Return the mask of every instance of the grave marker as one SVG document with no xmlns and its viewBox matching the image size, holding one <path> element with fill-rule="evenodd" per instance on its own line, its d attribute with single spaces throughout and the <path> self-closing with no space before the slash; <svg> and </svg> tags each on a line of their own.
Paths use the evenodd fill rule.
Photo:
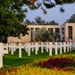
<svg viewBox="0 0 75 75">
<path fill-rule="evenodd" d="M 8 50 L 6 50 L 8 49 L 4 50 L 3 43 L 0 43 L 0 68 L 3 67 L 3 56 L 4 54 L 8 54 Z"/>
</svg>

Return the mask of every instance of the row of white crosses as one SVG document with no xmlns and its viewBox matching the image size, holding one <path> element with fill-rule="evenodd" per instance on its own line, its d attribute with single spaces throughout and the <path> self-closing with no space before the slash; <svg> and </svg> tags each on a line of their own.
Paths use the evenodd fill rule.
<svg viewBox="0 0 75 75">
<path fill-rule="evenodd" d="M 41 43 L 38 43 L 38 42 L 25 43 L 25 44 L 21 44 L 20 42 L 19 44 L 13 43 L 12 44 L 3 44 L 3 43 L 0 43 L 0 67 L 2 67 L 3 66 L 3 56 L 4 54 L 8 54 L 8 49 L 11 50 L 11 54 L 13 55 L 17 48 L 19 49 L 19 57 L 22 57 L 22 48 L 25 48 L 26 52 L 28 53 L 28 56 L 30 56 L 31 55 L 31 50 L 34 51 L 35 48 L 35 54 L 38 54 L 39 47 L 41 47 L 41 53 L 43 53 L 44 52 L 44 48 L 46 48 L 47 53 L 49 51 L 49 56 L 52 56 L 52 50 L 53 50 L 53 47 L 55 49 L 55 55 L 57 55 L 58 54 L 58 49 L 60 49 L 60 54 L 62 54 L 62 47 L 64 49 L 64 52 L 66 52 L 66 49 L 67 49 L 67 51 L 69 51 L 69 49 L 71 50 L 72 44 L 71 42 L 68 42 L 68 43 L 64 42 L 62 43 L 61 41 L 60 43 L 54 42 L 54 44 L 52 42 L 41 42 Z M 67 48 L 66 47 L 67 47 Z M 5 50 L 4 50 L 5 49 Z"/>
<path fill-rule="evenodd" d="M 19 43 L 20 44 L 11 43 L 13 44 L 9 45 L 9 49 L 11 49 L 11 54 L 13 55 L 16 49 L 18 48 L 19 50 L 19 57 L 22 57 L 22 48 L 26 48 L 25 49 L 28 54 L 29 57 L 31 54 L 31 49 L 33 52 L 35 48 L 35 54 L 38 54 L 39 47 L 41 47 L 41 53 L 45 52 L 44 51 L 43 47 L 44 48 L 46 48 L 47 53 L 49 50 L 49 55 L 52 56 L 52 51 L 54 47 L 55 51 L 55 55 L 59 54 L 58 53 L 58 48 L 60 50 L 60 54 L 62 54 L 62 47 L 64 50 L 64 52 L 66 52 L 66 48 L 68 52 L 70 48 L 70 51 L 72 47 L 72 43 L 70 42 L 66 42 L 68 43 L 64 42 L 63 43 L 61 42 L 59 43 L 55 42 L 54 44 L 51 42 L 41 42 L 40 44 L 37 42 L 33 43 L 35 42 L 30 42 L 32 43 L 27 43 L 23 44 Z"/>
</svg>

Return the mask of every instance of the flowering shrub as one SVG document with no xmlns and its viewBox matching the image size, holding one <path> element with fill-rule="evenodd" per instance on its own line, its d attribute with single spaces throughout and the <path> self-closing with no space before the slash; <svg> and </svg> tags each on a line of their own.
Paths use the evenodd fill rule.
<svg viewBox="0 0 75 75">
<path fill-rule="evenodd" d="M 65 74 L 65 75 L 68 75 L 69 74 L 69 75 L 75 75 L 75 73 L 69 70 L 68 68 L 64 66 L 64 67 L 62 67 L 62 69 L 59 67 L 57 66 L 56 67 L 53 66 L 50 70 L 50 67 L 49 66 L 53 63 L 55 65 L 55 63 L 59 63 L 60 60 L 63 60 L 61 62 L 61 64 L 65 61 L 66 62 L 67 61 L 67 63 L 71 63 L 72 65 L 69 64 L 70 66 L 75 66 L 75 65 L 74 65 L 75 63 L 74 63 L 75 61 L 71 59 L 68 59 L 68 58 L 52 58 L 42 62 L 39 62 L 39 65 L 41 65 L 42 64 L 43 67 L 45 67 L 47 65 L 47 68 L 42 68 L 42 67 L 39 67 L 32 64 L 29 64 L 29 63 L 27 64 L 25 63 L 21 65 L 18 66 L 15 66 L 15 67 L 5 67 L 3 69 L 1 69 L 1 72 L 0 75 L 35 75 L 36 74 L 36 75 L 64 75 Z M 51 64 L 49 64 L 49 62 L 51 61 Z M 45 66 L 44 66 L 44 63 L 45 63 Z M 74 71 L 75 71 L 75 68 L 74 68 Z M 73 69 L 73 67 L 71 67 Z M 4 71 L 4 70 L 6 70 Z M 36 62 L 36 61 L 35 61 Z M 55 61 L 56 61 L 56 62 Z M 55 63 L 54 63 L 55 62 Z M 48 63 L 48 64 L 47 64 Z M 59 64 L 60 65 L 60 64 Z M 65 72 L 66 71 L 66 72 Z"/>
<path fill-rule="evenodd" d="M 6 75 L 6 71 L 5 71 L 1 69 L 0 70 L 0 75 Z"/>
<path fill-rule="evenodd" d="M 9 66 L 5 66 L 1 68 L 0 69 L 0 75 L 7 75 L 7 70 L 10 74 L 12 72 L 16 72 L 18 68 L 14 66 L 13 67 Z"/>
<path fill-rule="evenodd" d="M 0 69 L 0 75 L 75 75 L 75 61 L 72 59 L 75 59 L 75 52 L 72 53 L 72 52 L 69 54 L 64 54 L 55 56 L 52 58 L 51 59 L 45 58 L 43 60 L 45 61 L 43 61 L 42 60 L 43 59 L 36 59 L 38 58 L 36 57 L 37 58 L 33 61 L 32 59 L 27 61 L 27 63 L 25 59 L 25 63 L 24 61 L 21 65 L 17 66 L 9 66 L 11 67 L 7 66 L 4 66 L 4 67 Z M 41 67 L 37 66 L 38 62 L 40 66 L 43 66 Z M 42 58 L 42 56 L 39 56 L 39 58 Z M 39 62 L 40 61 L 42 61 L 42 62 Z M 33 57 L 35 57 L 34 55 Z M 16 61 L 15 63 L 17 63 Z M 44 68 L 45 67 L 47 68 Z"/>
<path fill-rule="evenodd" d="M 52 68 L 56 67 L 59 68 L 63 68 L 69 66 L 74 66 L 75 68 L 75 61 L 73 59 L 65 58 L 51 58 L 46 61 L 39 62 L 38 65 L 44 67 L 48 68 Z"/>
<path fill-rule="evenodd" d="M 61 70 L 59 71 L 56 69 L 51 69 L 43 68 L 35 66 L 31 66 L 28 64 L 26 65 L 22 65 L 17 67 L 18 69 L 16 71 L 10 72 L 8 70 L 6 75 L 65 75 L 63 74 L 68 75 L 68 74 L 71 75 L 75 75 L 74 73 L 70 72 L 65 72 Z"/>
</svg>

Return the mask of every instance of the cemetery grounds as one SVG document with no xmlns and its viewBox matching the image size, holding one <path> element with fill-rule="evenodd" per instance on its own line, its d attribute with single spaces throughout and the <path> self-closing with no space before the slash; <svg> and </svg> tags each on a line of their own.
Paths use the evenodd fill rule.
<svg viewBox="0 0 75 75">
<path fill-rule="evenodd" d="M 72 65 L 68 66 L 70 65 L 66 66 L 64 63 L 65 66 L 63 68 L 56 66 L 58 67 L 54 66 L 56 67 L 47 67 L 43 65 L 44 66 L 39 65 L 41 66 L 37 65 L 40 63 L 38 62 L 44 62 L 45 60 L 45 62 L 50 59 L 55 59 L 54 62 L 59 63 L 56 59 L 63 59 L 61 58 L 72 59 L 74 62 L 75 60 L 75 51 L 74 50 L 70 52 L 64 53 L 64 52 L 61 54 L 55 55 L 54 49 L 53 51 L 53 55 L 51 56 L 49 56 L 48 51 L 47 53 L 45 49 L 44 48 L 44 53 L 41 53 L 41 48 L 36 56 L 35 52 L 31 52 L 31 54 L 29 57 L 27 54 L 24 49 L 23 51 L 22 49 L 22 58 L 19 58 L 18 55 L 18 49 L 17 49 L 14 54 L 15 55 L 11 55 L 11 53 L 9 50 L 9 54 L 5 54 L 3 58 L 3 66 L 4 64 L 3 68 L 0 69 L 0 75 L 75 75 L 75 66 Z M 60 62 L 63 64 L 61 60 Z M 72 64 L 71 60 L 70 63 L 71 64 Z"/>
</svg>

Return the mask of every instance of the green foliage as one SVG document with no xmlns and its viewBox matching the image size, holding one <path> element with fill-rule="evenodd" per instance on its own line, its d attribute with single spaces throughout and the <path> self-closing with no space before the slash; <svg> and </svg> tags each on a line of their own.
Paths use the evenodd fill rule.
<svg viewBox="0 0 75 75">
<path fill-rule="evenodd" d="M 57 23 L 53 20 L 49 22 L 44 21 L 46 20 L 41 20 L 43 19 L 39 16 L 35 18 L 35 20 L 36 24 L 45 25 L 58 25 L 58 23 Z"/>
<path fill-rule="evenodd" d="M 47 10 L 46 9 L 44 9 L 44 6 L 46 7 L 47 9 L 50 9 L 56 6 L 56 5 L 61 5 L 60 10 L 61 12 L 64 12 L 65 11 L 64 8 L 62 8 L 62 6 L 63 4 L 70 4 L 75 2 L 75 0 L 54 0 L 55 1 L 55 3 L 50 0 L 42 0 L 41 4 L 39 0 L 35 0 L 35 2 L 31 2 L 31 1 L 34 1 L 32 0 L 30 1 L 30 4 L 29 4 L 31 6 L 30 9 L 34 10 L 34 9 L 38 9 L 40 6 L 42 6 L 41 8 L 42 8 L 44 14 L 47 14 Z M 34 4 L 35 2 L 38 4 L 36 6 Z M 42 6 L 43 4 L 44 6 Z"/>
<path fill-rule="evenodd" d="M 45 24 L 45 20 L 41 20 L 43 19 L 39 16 L 35 18 L 36 24 L 41 24 L 39 25 Z"/>
<path fill-rule="evenodd" d="M 50 25 L 58 25 L 58 23 L 56 23 L 53 19 L 50 23 Z"/>
<path fill-rule="evenodd" d="M 32 22 L 27 19 L 26 18 L 25 24 L 29 24 L 33 25 L 37 24 L 36 25 L 40 24 L 38 25 L 60 25 L 58 23 L 53 20 L 48 22 L 44 20 L 39 16 L 35 18 L 35 21 L 32 21 Z"/>
<path fill-rule="evenodd" d="M 26 16 L 25 15 L 27 11 L 27 9 L 23 9 L 22 7 L 24 3 L 20 0 L 0 0 L 0 41 L 1 41 L 6 38 L 7 40 L 7 37 L 11 35 L 12 36 L 19 36 L 21 32 L 23 35 L 27 34 L 27 31 L 28 29 L 26 25 L 22 25 L 23 21 Z"/>
<path fill-rule="evenodd" d="M 45 39 L 45 37 L 44 39 L 42 35 L 45 33 L 47 32 L 45 31 L 47 31 L 45 27 L 44 27 L 40 29 L 38 29 L 36 33 L 38 33 L 36 35 L 36 39 L 37 41 L 41 41 Z"/>
<path fill-rule="evenodd" d="M 66 21 L 66 22 L 71 23 L 75 23 L 75 14 L 74 14 L 70 17 L 71 18 Z"/>
<path fill-rule="evenodd" d="M 49 41 L 54 41 L 54 39 L 52 35 L 50 35 Z"/>
<path fill-rule="evenodd" d="M 46 51 L 45 49 L 43 54 L 42 52 L 41 54 L 41 49 L 39 49 L 38 54 L 38 55 L 35 54 L 35 50 L 33 53 L 31 50 L 31 56 L 28 56 L 28 54 L 23 48 L 22 51 L 22 58 L 19 58 L 18 54 L 19 52 L 18 48 L 14 53 L 14 55 L 11 55 L 10 51 L 9 54 L 4 55 L 3 61 L 4 59 L 3 63 L 4 61 L 4 66 L 17 66 L 23 63 L 34 63 L 36 59 L 36 61 L 39 61 L 43 59 L 47 59 L 49 56 L 47 52 Z M 38 59 L 39 60 L 37 60 L 37 59 Z M 14 61 L 15 61 L 15 62 L 14 63 Z"/>
<path fill-rule="evenodd" d="M 40 29 L 38 29 L 36 33 L 37 33 L 36 36 L 36 40 L 39 41 L 45 41 L 50 40 L 48 41 L 53 41 L 53 34 L 51 30 L 47 31 L 48 30 L 44 27 Z"/>
</svg>

